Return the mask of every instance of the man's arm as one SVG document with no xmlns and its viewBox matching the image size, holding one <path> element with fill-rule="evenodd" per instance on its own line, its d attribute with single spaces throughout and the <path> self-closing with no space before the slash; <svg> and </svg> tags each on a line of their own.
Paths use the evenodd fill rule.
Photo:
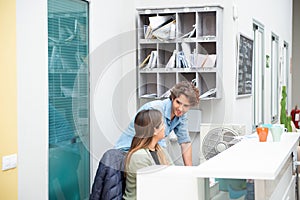
<svg viewBox="0 0 300 200">
<path fill-rule="evenodd" d="M 192 147 L 190 142 L 186 143 L 182 143 L 181 145 L 181 148 L 182 156 L 184 163 L 185 166 L 192 166 Z"/>
</svg>

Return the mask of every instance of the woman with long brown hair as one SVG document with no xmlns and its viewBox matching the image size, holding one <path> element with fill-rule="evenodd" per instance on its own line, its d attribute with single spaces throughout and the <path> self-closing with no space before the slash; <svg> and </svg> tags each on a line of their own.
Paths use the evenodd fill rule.
<svg viewBox="0 0 300 200">
<path fill-rule="evenodd" d="M 164 131 L 165 127 L 162 115 L 160 111 L 154 109 L 152 110 L 141 110 L 136 116 L 134 121 L 135 135 L 132 141 L 131 146 L 126 157 L 125 165 L 126 183 L 125 193 L 123 197 L 126 200 L 131 200 L 136 199 L 136 171 L 142 168 L 153 165 L 171 165 L 172 162 L 166 150 L 161 147 L 157 142 L 165 137 Z"/>
</svg>

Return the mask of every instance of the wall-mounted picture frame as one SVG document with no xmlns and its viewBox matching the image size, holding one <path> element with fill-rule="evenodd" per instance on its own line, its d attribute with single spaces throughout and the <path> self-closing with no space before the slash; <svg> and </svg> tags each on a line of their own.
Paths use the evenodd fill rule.
<svg viewBox="0 0 300 200">
<path fill-rule="evenodd" d="M 237 74 L 236 84 L 237 82 L 236 91 L 237 98 L 252 96 L 253 76 L 253 44 L 253 39 L 250 38 L 241 33 L 239 33 L 238 38 L 238 56 L 237 71 L 236 76 Z"/>
</svg>

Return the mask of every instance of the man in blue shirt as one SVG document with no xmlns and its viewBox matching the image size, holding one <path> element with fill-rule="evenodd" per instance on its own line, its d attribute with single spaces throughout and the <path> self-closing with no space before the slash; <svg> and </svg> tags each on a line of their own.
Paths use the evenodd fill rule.
<svg viewBox="0 0 300 200">
<path fill-rule="evenodd" d="M 158 100 L 149 102 L 143 105 L 138 111 L 142 110 L 151 109 L 155 109 L 160 110 L 163 116 L 165 125 L 165 138 L 171 133 L 172 129 L 176 135 L 178 140 L 177 140 L 181 147 L 181 150 L 184 163 L 187 167 L 192 165 L 192 156 L 191 139 L 190 139 L 187 127 L 187 113 L 190 108 L 199 104 L 199 91 L 194 85 L 187 81 L 183 81 L 175 85 L 170 91 L 170 98 L 163 100 Z M 134 125 L 134 118 L 132 119 L 128 127 L 122 134 L 118 140 L 115 146 L 116 149 L 120 149 L 124 151 L 128 151 L 131 145 L 132 139 L 135 134 Z M 163 138 L 159 143 L 162 147 L 166 147 L 166 143 Z"/>
</svg>

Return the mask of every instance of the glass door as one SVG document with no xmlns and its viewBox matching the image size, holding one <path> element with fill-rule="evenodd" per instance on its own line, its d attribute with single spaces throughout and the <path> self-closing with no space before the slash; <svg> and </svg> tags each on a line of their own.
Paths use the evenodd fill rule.
<svg viewBox="0 0 300 200">
<path fill-rule="evenodd" d="M 70 199 L 74 200 L 81 199 L 88 199 L 90 182 L 89 149 L 89 88 L 88 37 L 89 33 L 88 2 L 79 0 L 48 0 L 48 54 L 49 108 L 49 199 Z"/>
<path fill-rule="evenodd" d="M 251 130 L 255 131 L 255 128 L 261 124 L 264 123 L 264 89 L 264 56 L 265 58 L 264 51 L 264 29 L 263 25 L 258 22 L 255 21 L 253 24 L 254 38 L 254 67 L 254 75 L 253 82 L 254 86 L 253 95 L 253 129 Z"/>
</svg>

